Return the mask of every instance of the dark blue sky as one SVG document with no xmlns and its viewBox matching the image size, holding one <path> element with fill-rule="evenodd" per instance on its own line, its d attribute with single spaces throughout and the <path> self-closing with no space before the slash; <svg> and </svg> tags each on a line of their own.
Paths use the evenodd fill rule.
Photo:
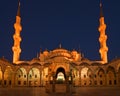
<svg viewBox="0 0 120 96">
<path fill-rule="evenodd" d="M 70 50 L 76 49 L 77 51 L 80 47 L 81 52 L 84 53 L 84 56 L 89 59 L 94 60 L 98 60 L 100 59 L 99 50 L 99 41 L 98 43 L 99 34 L 98 30 L 99 22 L 100 9 L 99 6 L 100 0 L 21 0 L 21 10 L 22 26 L 23 28 L 21 34 L 22 39 L 21 46 L 22 51 L 21 56 L 21 60 L 29 60 L 37 56 L 37 53 L 40 52 L 40 48 L 44 49 L 52 50 L 58 47 L 61 42 L 63 48 Z M 14 25 L 17 12 L 18 4 L 18 0 L 2 0 L 0 4 L 0 41 L 1 42 L 0 47 L 0 57 L 2 57 L 3 56 L 11 61 L 12 59 L 12 52 L 13 40 L 12 35 L 14 34 L 14 30 L 13 25 Z M 119 12 L 120 7 L 120 5 L 119 7 L 120 1 L 118 0 L 115 1 L 111 0 L 104 0 L 102 1 L 103 5 L 103 9 L 105 20 L 105 22 L 107 25 L 106 33 L 108 36 L 107 44 L 109 48 L 108 56 L 109 60 L 110 60 L 116 57 L 120 57 L 120 24 L 120 10 Z"/>
</svg>

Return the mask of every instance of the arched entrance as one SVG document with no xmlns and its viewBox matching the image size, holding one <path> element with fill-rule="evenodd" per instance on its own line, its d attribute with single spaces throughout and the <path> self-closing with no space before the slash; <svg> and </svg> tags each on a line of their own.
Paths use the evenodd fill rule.
<svg viewBox="0 0 120 96">
<path fill-rule="evenodd" d="M 50 79 L 50 83 L 47 83 L 46 86 L 46 92 L 53 92 L 60 93 L 64 93 L 72 91 L 72 86 L 73 88 L 72 83 L 70 83 L 68 82 L 72 80 L 69 79 L 70 75 L 72 77 L 70 74 L 70 72 L 66 70 L 63 66 L 61 67 L 60 65 L 59 67 L 57 66 L 58 67 L 54 69 L 56 70 L 51 71 L 51 74 L 48 76 L 50 76 L 49 81 Z"/>
<path fill-rule="evenodd" d="M 87 74 L 89 70 L 89 68 L 85 67 L 81 69 L 81 85 L 84 86 L 89 85 L 89 81 L 88 74 Z"/>
<path fill-rule="evenodd" d="M 64 68 L 60 67 L 59 67 L 56 72 L 55 77 L 56 83 L 64 83 L 66 79 L 66 76 Z"/>
<path fill-rule="evenodd" d="M 29 85 L 27 86 L 40 86 L 40 72 L 38 68 L 31 68 L 28 74 L 28 83 Z"/>
<path fill-rule="evenodd" d="M 120 68 L 119 66 L 118 75 L 118 84 L 120 87 Z"/>
<path fill-rule="evenodd" d="M 12 86 L 13 73 L 13 71 L 11 67 L 12 66 L 7 66 L 4 73 L 4 85 L 5 87 Z"/>
<path fill-rule="evenodd" d="M 2 85 L 2 78 L 3 80 L 2 76 L 3 76 L 1 65 L 0 67 L 0 88 Z"/>
<path fill-rule="evenodd" d="M 19 68 L 16 73 L 15 81 L 15 85 L 18 86 L 27 86 L 27 73 L 25 68 Z"/>
<path fill-rule="evenodd" d="M 98 71 L 98 72 L 95 78 L 97 78 L 98 84 L 98 85 L 102 86 L 105 85 L 105 72 L 101 67 Z"/>
<path fill-rule="evenodd" d="M 116 85 L 117 82 L 116 82 L 115 69 L 113 67 L 109 66 L 107 70 L 107 85 L 111 85 L 109 86 L 113 85 Z"/>
</svg>

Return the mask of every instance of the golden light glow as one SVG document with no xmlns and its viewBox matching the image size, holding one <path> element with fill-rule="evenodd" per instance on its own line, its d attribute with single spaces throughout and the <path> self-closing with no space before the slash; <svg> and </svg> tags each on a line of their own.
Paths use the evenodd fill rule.
<svg viewBox="0 0 120 96">
<path fill-rule="evenodd" d="M 13 63 L 17 63 L 15 62 L 19 61 L 21 51 L 20 44 L 21 40 L 20 33 L 22 29 L 22 27 L 20 23 L 21 23 L 21 18 L 18 16 L 16 16 L 16 23 L 14 25 L 15 30 L 15 34 L 13 36 L 14 42 L 14 46 L 12 47 L 13 53 Z"/>
<path fill-rule="evenodd" d="M 65 79 L 64 74 L 61 72 L 60 71 L 57 75 L 57 80 L 63 80 L 64 82 Z"/>
<path fill-rule="evenodd" d="M 99 21 L 100 21 L 100 25 L 98 31 L 99 29 L 100 35 L 99 39 L 100 45 L 100 47 L 99 52 L 101 56 L 101 61 L 102 59 L 103 63 L 107 63 L 108 62 L 107 57 L 108 48 L 106 44 L 107 36 L 105 33 L 106 28 L 106 24 L 104 22 L 104 17 L 101 17 Z"/>
<path fill-rule="evenodd" d="M 88 69 L 87 67 L 86 67 L 82 69 L 81 72 L 81 78 L 83 79 L 86 74 L 87 77 Z"/>
</svg>

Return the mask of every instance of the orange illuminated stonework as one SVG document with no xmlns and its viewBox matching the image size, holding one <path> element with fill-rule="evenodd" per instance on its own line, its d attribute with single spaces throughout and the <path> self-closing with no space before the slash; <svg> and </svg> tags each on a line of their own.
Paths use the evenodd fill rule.
<svg viewBox="0 0 120 96">
<path fill-rule="evenodd" d="M 99 51 L 101 58 L 101 59 L 103 63 L 107 63 L 108 61 L 107 56 L 108 48 L 106 43 L 107 37 L 107 35 L 105 33 L 106 28 L 106 24 L 104 22 L 104 18 L 102 14 L 104 14 L 102 12 L 102 8 L 101 9 L 101 14 L 100 12 L 101 15 L 99 20 L 100 24 L 99 29 L 98 29 L 100 33 L 99 41 L 100 43 L 100 47 Z M 102 7 L 102 3 L 101 5 L 100 3 L 100 7 Z"/>
<path fill-rule="evenodd" d="M 44 87 L 46 90 L 46 92 L 68 92 L 75 89 L 74 86 L 80 87 L 93 86 L 97 87 L 114 86 L 120 86 L 120 58 L 116 58 L 108 63 L 107 56 L 108 48 L 106 43 L 107 37 L 105 33 L 106 28 L 106 24 L 104 22 L 104 18 L 102 13 L 101 11 L 100 20 L 100 25 L 98 31 L 99 29 L 100 35 L 99 39 L 100 45 L 100 49 L 99 51 L 101 56 L 101 60 L 91 60 L 83 56 L 81 52 L 76 50 L 68 50 L 60 46 L 59 47 L 52 50 L 43 50 L 39 53 L 37 57 L 33 57 L 33 59 L 26 61 L 25 60 L 21 61 L 20 58 L 21 49 L 20 46 L 21 38 L 20 34 L 22 29 L 21 23 L 20 10 L 20 6 L 19 4 L 18 11 L 16 18 L 16 21 L 14 25 L 15 33 L 13 36 L 14 42 L 14 44 L 12 48 L 13 54 L 13 62 L 9 62 L 11 61 L 4 59 L 6 58 L 0 58 L 0 87 L 35 87 Z"/>
<path fill-rule="evenodd" d="M 20 33 L 22 29 L 21 22 L 20 12 L 20 8 L 19 9 L 18 7 L 18 12 L 16 18 L 16 23 L 14 25 L 15 30 L 15 34 L 13 36 L 14 42 L 14 46 L 12 47 L 13 53 L 13 63 L 17 63 L 15 62 L 19 61 L 21 50 L 20 46 L 21 38 Z M 19 8 L 20 6 L 20 5 L 19 3 Z"/>
</svg>

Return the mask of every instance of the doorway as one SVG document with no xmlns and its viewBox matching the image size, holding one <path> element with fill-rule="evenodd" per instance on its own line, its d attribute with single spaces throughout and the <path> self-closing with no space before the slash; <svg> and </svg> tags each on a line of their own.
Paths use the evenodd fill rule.
<svg viewBox="0 0 120 96">
<path fill-rule="evenodd" d="M 58 68 L 56 72 L 55 79 L 57 84 L 61 84 L 65 82 L 66 78 L 66 76 L 64 68 L 60 67 L 61 68 Z"/>
</svg>

